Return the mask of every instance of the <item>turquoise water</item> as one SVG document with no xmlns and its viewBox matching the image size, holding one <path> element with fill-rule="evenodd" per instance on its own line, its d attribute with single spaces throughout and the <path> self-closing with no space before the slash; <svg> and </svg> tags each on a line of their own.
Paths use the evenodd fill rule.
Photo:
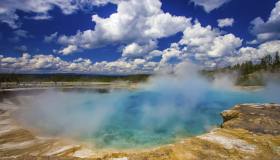
<svg viewBox="0 0 280 160">
<path fill-rule="evenodd" d="M 49 91 L 35 97 L 32 101 L 25 105 L 32 106 L 29 110 L 21 112 L 19 116 L 24 123 L 30 124 L 34 127 L 39 128 L 52 135 L 57 135 L 70 136 L 93 143 L 98 148 L 135 148 L 150 147 L 174 142 L 178 138 L 192 136 L 203 133 L 212 128 L 222 123 L 220 112 L 237 104 L 244 103 L 262 103 L 279 102 L 279 96 L 268 96 L 270 90 L 266 89 L 256 92 L 229 90 L 222 90 L 205 88 L 199 91 L 195 90 L 181 89 L 176 88 L 174 89 L 144 89 L 132 91 L 124 90 L 114 90 L 108 93 L 88 92 L 69 92 Z"/>
<path fill-rule="evenodd" d="M 161 144 L 172 143 L 175 139 L 200 134 L 222 123 L 221 115 L 219 115 L 222 111 L 239 103 L 256 102 L 260 103 L 265 102 L 269 102 L 268 100 L 256 94 L 239 92 L 228 92 L 208 91 L 201 100 L 201 101 L 194 106 L 188 106 L 187 100 L 179 94 L 171 98 L 172 100 L 168 102 L 162 100 L 162 96 L 160 93 L 146 92 L 138 92 L 126 93 L 129 95 L 121 102 L 123 103 L 116 104 L 118 111 L 112 115 L 110 120 L 98 131 L 94 133 L 89 137 L 94 139 L 99 147 L 114 147 L 129 148 L 132 146 L 136 147 L 153 146 Z M 161 108 L 166 106 L 172 107 L 172 109 L 167 108 L 167 111 L 160 112 Z M 147 107 L 147 112 L 142 110 Z M 94 103 L 89 101 L 88 104 Z"/>
</svg>

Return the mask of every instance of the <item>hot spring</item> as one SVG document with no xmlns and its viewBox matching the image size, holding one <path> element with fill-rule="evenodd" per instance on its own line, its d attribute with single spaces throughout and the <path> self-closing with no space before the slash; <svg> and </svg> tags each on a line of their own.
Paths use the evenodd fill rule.
<svg viewBox="0 0 280 160">
<path fill-rule="evenodd" d="M 40 130 L 44 133 L 53 136 L 64 136 L 91 143 L 97 148 L 112 148 L 119 149 L 152 147 L 160 145 L 172 143 L 179 139 L 197 135 L 208 131 L 214 127 L 220 125 L 222 121 L 220 112 L 241 103 L 279 103 L 278 87 L 270 85 L 265 88 L 255 91 L 249 91 L 237 89 L 221 81 L 214 83 L 200 78 L 196 75 L 192 75 L 191 79 L 184 76 L 172 77 L 160 76 L 151 80 L 146 84 L 142 85 L 134 90 L 113 90 L 103 93 L 93 91 L 89 92 L 82 92 L 70 91 L 66 92 L 54 90 L 49 90 L 25 100 L 15 117 L 23 124 Z"/>
</svg>

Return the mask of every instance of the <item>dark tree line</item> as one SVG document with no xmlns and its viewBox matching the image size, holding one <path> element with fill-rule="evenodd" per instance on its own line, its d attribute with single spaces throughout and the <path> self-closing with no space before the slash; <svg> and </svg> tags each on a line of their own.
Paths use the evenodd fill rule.
<svg viewBox="0 0 280 160">
<path fill-rule="evenodd" d="M 259 62 L 255 63 L 251 62 L 253 61 L 248 61 L 241 64 L 239 64 L 229 67 L 230 70 L 235 70 L 239 71 L 242 75 L 246 75 L 257 71 L 268 71 L 272 72 L 279 71 L 280 67 L 280 57 L 278 52 L 273 55 L 268 55 L 260 59 Z"/>
<path fill-rule="evenodd" d="M 146 74 L 130 75 L 88 75 L 68 74 L 17 74 L 12 73 L 8 74 L 0 74 L 0 82 L 14 82 L 18 83 L 23 82 L 103 82 L 122 81 L 137 82 L 146 81 L 150 75 Z"/>
<path fill-rule="evenodd" d="M 235 84 L 237 85 L 246 86 L 256 86 L 265 85 L 265 82 L 262 75 L 262 72 L 279 73 L 280 73 L 280 53 L 278 52 L 272 55 L 268 55 L 253 62 L 254 61 L 249 61 L 231 66 L 223 68 L 217 68 L 213 70 L 203 70 L 202 73 L 204 75 L 210 79 L 214 79 L 215 75 L 221 73 L 228 73 L 230 74 L 234 72 L 238 72 L 240 74 L 236 74 L 236 80 Z"/>
</svg>

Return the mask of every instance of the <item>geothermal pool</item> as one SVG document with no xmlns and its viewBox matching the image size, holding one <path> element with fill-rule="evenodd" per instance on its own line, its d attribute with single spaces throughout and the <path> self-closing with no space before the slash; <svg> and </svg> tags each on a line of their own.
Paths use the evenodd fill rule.
<svg viewBox="0 0 280 160">
<path fill-rule="evenodd" d="M 113 89 L 106 92 L 90 91 L 86 90 L 78 91 L 69 91 L 49 90 L 20 101 L 21 105 L 15 116 L 19 122 L 28 127 L 38 130 L 42 133 L 52 136 L 68 137 L 88 143 L 92 144 L 94 147 L 102 149 L 128 149 L 152 147 L 165 144 L 173 143 L 177 140 L 188 137 L 204 133 L 221 124 L 222 120 L 220 114 L 224 110 L 232 107 L 237 104 L 244 103 L 280 103 L 279 84 L 269 83 L 266 87 L 259 90 L 253 91 L 237 89 L 233 84 L 231 78 L 227 76 L 221 76 L 212 81 L 207 80 L 203 77 L 191 66 L 183 66 L 173 75 L 159 75 L 151 77 L 148 82 L 138 85 L 137 89 Z"/>
<path fill-rule="evenodd" d="M 92 92 L 80 92 L 72 91 L 68 92 L 49 90 L 34 96 L 24 101 L 21 108 L 18 112 L 16 117 L 22 123 L 27 126 L 41 130 L 43 133 L 54 136 L 65 136 L 73 138 L 93 144 L 97 148 L 113 148 L 117 149 L 136 148 L 143 148 L 156 146 L 171 143 L 179 139 L 204 133 L 222 122 L 220 112 L 233 106 L 240 103 L 261 103 L 280 102 L 278 96 L 271 96 L 272 89 L 264 89 L 257 91 L 247 91 L 228 89 L 220 89 L 216 87 L 189 85 L 186 87 L 167 85 L 163 87 L 151 86 L 135 90 L 113 90 L 103 93 L 91 91 Z"/>
</svg>

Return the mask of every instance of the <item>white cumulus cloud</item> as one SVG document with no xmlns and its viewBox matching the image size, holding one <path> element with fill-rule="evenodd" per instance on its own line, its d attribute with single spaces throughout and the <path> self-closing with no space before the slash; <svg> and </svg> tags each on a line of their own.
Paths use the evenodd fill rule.
<svg viewBox="0 0 280 160">
<path fill-rule="evenodd" d="M 128 45 L 123 49 L 122 54 L 123 57 L 137 57 L 142 56 L 147 54 L 152 50 L 156 48 L 157 44 L 155 41 L 150 41 L 149 43 L 142 45 L 140 45 L 136 43 L 135 42 Z"/>
<path fill-rule="evenodd" d="M 26 17 L 37 20 L 42 20 L 51 18 L 51 17 L 48 12 L 54 8 L 54 7 L 58 7 L 62 12 L 64 14 L 71 14 L 78 10 L 88 6 L 90 7 L 96 5 L 94 6 L 104 5 L 110 2 L 113 3 L 118 3 L 118 0 L 1 0 L 0 3 L 0 22 L 6 23 L 7 24 L 12 28 L 19 28 L 21 24 L 19 20 L 19 16 L 16 11 L 20 11 L 29 13 L 33 13 L 36 14 L 32 17 Z"/>
<path fill-rule="evenodd" d="M 110 62 L 104 61 L 93 63 L 90 59 L 79 58 L 72 61 L 67 61 L 53 55 L 49 55 L 39 54 L 32 56 L 27 53 L 23 53 L 22 57 L 11 57 L 0 55 L 0 59 L 1 63 L 0 73 L 5 71 L 5 73 L 10 72 L 23 73 L 21 72 L 36 73 L 48 72 L 55 73 L 53 72 L 61 73 L 65 72 L 66 73 L 92 73 L 121 74 L 152 73 L 157 66 L 159 66 L 157 62 L 148 61 L 139 58 L 132 60 L 119 59 L 115 61 Z"/>
<path fill-rule="evenodd" d="M 243 63 L 247 61 L 251 61 L 256 62 L 267 55 L 273 55 L 278 52 L 279 54 L 280 52 L 280 41 L 278 40 L 273 40 L 275 41 L 270 41 L 260 44 L 257 48 L 249 47 L 242 47 L 239 51 L 237 55 L 228 57 L 226 57 L 223 59 L 229 63 L 227 64 L 231 64 L 231 65 Z"/>
<path fill-rule="evenodd" d="M 251 42 L 252 43 L 259 43 L 267 41 L 272 40 L 280 39 L 280 1 L 278 1 L 275 5 L 275 6 L 272 10 L 270 16 L 266 22 L 260 17 L 255 18 L 251 23 L 252 24 L 251 31 L 256 37 L 257 39 Z"/>
<path fill-rule="evenodd" d="M 145 48 L 151 41 L 155 41 L 160 38 L 167 37 L 176 33 L 184 30 L 186 26 L 190 24 L 190 20 L 182 16 L 173 16 L 168 13 L 164 13 L 161 9 L 161 2 L 158 0 L 144 0 L 140 1 L 136 0 L 131 0 L 129 1 L 122 1 L 117 4 L 117 12 L 112 14 L 107 18 L 103 18 L 93 14 L 92 19 L 96 24 L 94 30 L 88 30 L 81 32 L 77 32 L 77 34 L 72 36 L 60 36 L 58 42 L 66 46 L 71 45 L 76 45 L 80 49 L 85 49 L 101 47 L 102 46 L 113 43 L 122 43 L 127 45 L 128 49 L 133 47 L 135 48 L 140 48 L 135 45 L 144 45 L 141 48 Z M 126 52 L 124 55 L 127 55 L 128 52 Z M 127 51 L 127 49 L 123 50 Z"/>
<path fill-rule="evenodd" d="M 192 26 L 185 29 L 183 38 L 178 42 L 182 45 L 186 45 L 187 47 L 187 52 L 191 53 L 201 58 L 201 56 L 214 57 L 220 57 L 222 56 L 234 54 L 234 53 L 238 47 L 239 48 L 242 44 L 242 39 L 241 39 L 237 37 L 232 34 L 222 34 L 222 32 L 209 26 L 204 27 L 198 22 L 196 22 L 196 24 Z"/>
<path fill-rule="evenodd" d="M 219 19 L 217 20 L 218 24 L 218 26 L 222 28 L 225 27 L 233 26 L 234 22 L 234 19 L 232 18 L 225 18 L 223 19 Z"/>
<path fill-rule="evenodd" d="M 69 45 L 69 46 L 59 51 L 59 53 L 60 53 L 64 55 L 68 55 L 76 51 L 78 51 L 78 47 L 75 45 Z"/>
</svg>

